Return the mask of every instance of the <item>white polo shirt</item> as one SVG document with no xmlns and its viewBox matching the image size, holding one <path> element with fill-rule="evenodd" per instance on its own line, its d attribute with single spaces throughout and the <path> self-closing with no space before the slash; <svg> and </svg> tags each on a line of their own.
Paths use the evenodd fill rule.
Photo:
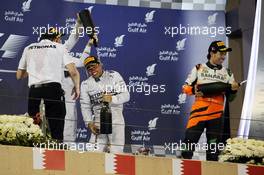
<svg viewBox="0 0 264 175">
<path fill-rule="evenodd" d="M 29 88 L 31 85 L 38 84 L 48 83 L 53 82 L 57 82 L 61 84 L 62 78 L 62 72 L 64 71 L 65 65 L 73 63 L 72 56 L 68 52 L 66 48 L 62 44 L 50 41 L 51 40 L 42 40 L 38 43 L 33 43 L 26 47 L 23 52 L 22 56 L 19 63 L 18 69 L 26 70 L 29 76 L 28 83 Z"/>
</svg>

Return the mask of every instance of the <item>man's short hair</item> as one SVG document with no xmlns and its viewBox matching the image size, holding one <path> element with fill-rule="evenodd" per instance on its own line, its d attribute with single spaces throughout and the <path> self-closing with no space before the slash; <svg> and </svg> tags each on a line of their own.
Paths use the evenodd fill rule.
<svg viewBox="0 0 264 175">
<path fill-rule="evenodd" d="M 64 33 L 61 33 L 58 31 L 53 27 L 49 28 L 49 29 L 46 33 L 41 35 L 40 40 L 40 41 L 44 39 L 53 40 L 57 38 L 61 37 L 65 35 Z"/>
</svg>

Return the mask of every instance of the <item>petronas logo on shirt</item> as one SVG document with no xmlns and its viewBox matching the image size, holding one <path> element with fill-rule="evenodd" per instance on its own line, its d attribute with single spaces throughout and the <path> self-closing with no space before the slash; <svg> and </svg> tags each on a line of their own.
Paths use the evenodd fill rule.
<svg viewBox="0 0 264 175">
<path fill-rule="evenodd" d="M 38 49 L 51 48 L 56 48 L 56 45 L 42 45 L 44 46 L 32 45 L 34 46 L 31 46 L 27 49 Z"/>
</svg>

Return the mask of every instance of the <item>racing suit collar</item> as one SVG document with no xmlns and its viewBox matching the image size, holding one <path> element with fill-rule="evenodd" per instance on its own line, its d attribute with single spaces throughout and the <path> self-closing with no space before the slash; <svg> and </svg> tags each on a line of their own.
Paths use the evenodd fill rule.
<svg viewBox="0 0 264 175">
<path fill-rule="evenodd" d="M 215 70 L 219 70 L 222 69 L 222 65 L 214 65 L 209 62 L 211 61 L 209 61 L 205 64 L 210 68 Z"/>
<path fill-rule="evenodd" d="M 105 72 L 106 71 L 102 70 L 102 74 L 98 77 L 94 78 L 96 82 L 99 82 L 100 81 L 100 77 L 101 78 L 104 76 Z"/>
</svg>

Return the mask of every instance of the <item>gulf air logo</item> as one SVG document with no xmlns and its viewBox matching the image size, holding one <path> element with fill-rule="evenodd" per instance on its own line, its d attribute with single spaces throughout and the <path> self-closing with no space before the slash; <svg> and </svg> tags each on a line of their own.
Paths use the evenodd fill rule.
<svg viewBox="0 0 264 175">
<path fill-rule="evenodd" d="M 22 5 L 22 11 L 25 12 L 30 11 L 30 8 L 32 0 L 27 0 L 23 2 Z"/>
<path fill-rule="evenodd" d="M 176 47 L 177 51 L 180 51 L 185 49 L 185 43 L 187 38 L 184 38 L 184 39 L 177 41 L 177 43 Z"/>
<path fill-rule="evenodd" d="M 151 120 L 148 122 L 148 126 L 149 130 L 154 130 L 158 128 L 156 128 L 157 122 L 157 120 L 160 118 L 156 117 L 155 118 Z"/>
<path fill-rule="evenodd" d="M 181 104 L 187 103 L 186 102 L 187 95 L 185 93 L 181 93 L 178 97 L 178 103 Z"/>
<path fill-rule="evenodd" d="M 219 13 L 215 13 L 212 15 L 208 16 L 208 25 L 214 25 L 216 22 L 216 18 L 218 14 Z"/>
<path fill-rule="evenodd" d="M 0 51 L 4 51 L 4 53 L 0 56 L 3 58 L 15 58 L 22 47 L 24 47 L 25 44 L 29 37 L 28 36 L 24 36 L 20 35 L 10 34 L 0 49 Z M 0 33 L 0 40 L 2 39 L 5 34 L 4 33 Z"/>
<path fill-rule="evenodd" d="M 155 10 L 151 11 L 147 13 L 146 12 L 145 18 L 145 22 L 148 23 L 153 22 L 153 21 Z"/>
<path fill-rule="evenodd" d="M 149 66 L 146 68 L 146 74 L 147 76 L 151 76 L 155 75 L 154 72 L 155 72 L 155 68 L 157 64 L 153 64 Z"/>
<path fill-rule="evenodd" d="M 114 42 L 115 47 L 119 47 L 123 46 L 123 43 L 125 35 L 122 35 L 115 38 L 115 44 Z"/>
</svg>

